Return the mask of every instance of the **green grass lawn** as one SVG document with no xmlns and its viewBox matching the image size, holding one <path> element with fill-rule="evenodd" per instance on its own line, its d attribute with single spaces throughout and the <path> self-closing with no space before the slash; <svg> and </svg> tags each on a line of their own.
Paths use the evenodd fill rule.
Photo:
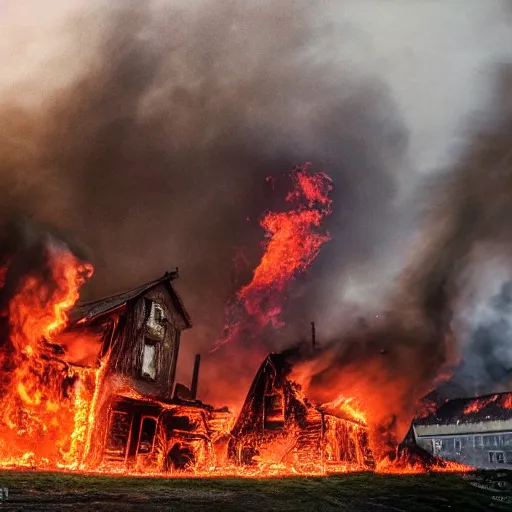
<svg viewBox="0 0 512 512">
<path fill-rule="evenodd" d="M 512 510 L 512 505 L 495 504 L 490 497 L 501 493 L 482 490 L 474 487 L 459 475 L 449 474 L 411 475 L 383 475 L 363 473 L 324 477 L 299 477 L 262 480 L 227 478 L 188 479 L 138 478 L 76 475 L 72 474 L 25 472 L 1 472 L 0 477 L 0 487 L 9 487 L 9 499 L 0 506 L 0 510 L 74 510 L 78 511 L 107 510 L 112 511 L 123 510 L 236 511 L 323 511 L 338 510 L 364 512 L 408 511 L 415 512 Z"/>
</svg>

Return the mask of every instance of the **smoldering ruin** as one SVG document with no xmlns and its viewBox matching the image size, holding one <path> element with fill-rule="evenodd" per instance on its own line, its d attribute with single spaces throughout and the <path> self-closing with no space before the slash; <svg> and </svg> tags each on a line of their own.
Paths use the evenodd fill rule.
<svg viewBox="0 0 512 512">
<path fill-rule="evenodd" d="M 350 46 L 365 42 L 365 28 L 385 39 L 389 26 L 367 26 L 366 8 L 350 4 L 345 13 L 336 12 L 336 22 L 326 23 L 326 11 L 299 2 L 214 5 L 207 1 L 194 6 L 98 2 L 85 6 L 80 2 L 57 6 L 39 21 L 46 30 L 56 30 L 54 59 L 41 55 L 29 78 L 20 71 L 2 85 L 6 92 L 1 105 L 0 168 L 3 219 L 24 217 L 52 228 L 97 269 L 82 293 L 82 300 L 98 298 L 140 285 L 175 263 L 181 267 L 180 291 L 197 323 L 181 350 L 182 368 L 189 370 L 194 353 L 208 353 L 223 327 L 225 305 L 249 279 L 261 253 L 258 219 L 265 210 L 281 208 L 286 172 L 306 160 L 333 177 L 333 214 L 324 224 L 332 237 L 307 274 L 298 277 L 289 290 L 284 312 L 285 328 L 253 340 L 240 340 L 204 358 L 201 396 L 207 401 L 226 400 L 240 405 L 261 361 L 269 351 L 278 352 L 307 335 L 310 319 L 316 319 L 320 351 L 296 364 L 297 377 L 309 397 L 325 404 L 343 392 L 380 405 L 370 411 L 371 421 L 392 426 L 386 430 L 400 441 L 418 410 L 418 401 L 435 390 L 435 400 L 473 393 L 472 385 L 487 393 L 509 389 L 512 358 L 500 338 L 509 325 L 484 333 L 477 319 L 466 319 L 483 304 L 499 312 L 488 299 L 510 279 L 508 212 L 511 189 L 508 145 L 511 117 L 509 56 L 503 48 L 510 35 L 503 25 L 509 14 L 500 2 L 472 6 L 471 22 L 458 21 L 444 30 L 460 35 L 441 64 L 454 67 L 453 80 L 435 105 L 435 123 L 414 107 L 430 89 L 429 76 L 406 101 L 399 95 L 406 73 L 388 70 L 375 49 L 363 58 Z M 36 17 L 8 4 L 14 27 L 3 36 L 6 49 L 19 34 L 24 35 L 23 21 Z M 479 35 L 469 50 L 468 41 L 490 16 L 499 26 L 493 36 Z M 434 7 L 420 27 L 432 46 L 430 27 L 436 15 Z M 473 90 L 464 91 L 479 69 L 489 77 Z M 460 61 L 461 50 L 474 51 L 475 64 L 466 69 Z M 452 105 L 464 130 L 455 129 L 446 105 Z M 492 286 L 478 279 L 482 266 L 493 275 Z M 52 82 L 48 76 L 66 64 L 67 71 Z M 473 373 L 487 356 L 492 369 Z M 224 370 L 224 360 L 237 361 L 230 376 Z M 44 36 L 34 33 L 28 40 L 35 44 Z M 468 371 L 482 381 L 467 383 Z M 438 137 L 450 141 L 440 148 Z M 415 27 L 413 11 L 407 21 Z"/>
</svg>

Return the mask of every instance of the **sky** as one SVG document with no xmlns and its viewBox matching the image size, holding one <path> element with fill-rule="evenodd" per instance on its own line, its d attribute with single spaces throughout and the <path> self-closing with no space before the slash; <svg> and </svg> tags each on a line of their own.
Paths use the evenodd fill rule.
<svg viewBox="0 0 512 512">
<path fill-rule="evenodd" d="M 378 314 L 396 288 L 398 274 L 419 249 L 425 212 L 440 203 L 431 183 L 455 170 L 474 141 L 475 133 L 494 127 L 501 112 L 497 94 L 502 69 L 512 60 L 512 11 L 508 2 L 495 0 L 438 1 L 407 0 L 281 1 L 154 1 L 150 2 L 91 0 L 25 1 L 3 0 L 0 7 L 0 182 L 2 218 L 25 217 L 58 232 L 93 262 L 97 272 L 84 291 L 84 299 L 98 298 L 146 282 L 177 266 L 181 269 L 177 285 L 196 325 L 183 339 L 179 378 L 189 379 L 194 352 L 207 353 L 222 329 L 225 305 L 249 278 L 261 255 L 259 218 L 266 210 L 283 208 L 287 172 L 306 161 L 334 178 L 333 213 L 325 226 L 333 236 L 309 271 L 291 286 L 285 312 L 287 328 L 262 342 L 260 351 L 241 343 L 235 361 L 242 388 L 247 385 L 264 351 L 281 348 L 307 335 L 310 318 L 316 320 L 319 340 L 340 340 L 356 313 Z M 460 346 L 474 347 L 474 332 L 490 321 L 486 305 L 510 277 L 506 263 L 483 258 L 489 279 L 480 285 L 478 300 L 467 300 L 461 308 Z M 206 357 L 204 376 L 217 377 L 218 361 Z M 241 253 L 246 266 L 234 272 L 234 261 Z M 270 189 L 266 176 L 278 177 L 277 189 Z"/>
</svg>

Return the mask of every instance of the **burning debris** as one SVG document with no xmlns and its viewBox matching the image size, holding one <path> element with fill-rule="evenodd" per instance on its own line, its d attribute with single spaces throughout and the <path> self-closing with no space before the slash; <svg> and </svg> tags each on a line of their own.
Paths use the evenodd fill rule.
<svg viewBox="0 0 512 512">
<path fill-rule="evenodd" d="M 309 401 L 298 384 L 290 378 L 299 351 L 269 355 L 259 370 L 238 418 L 227 409 L 217 409 L 196 399 L 199 362 L 197 357 L 191 389 L 175 382 L 176 368 L 181 332 L 191 326 L 190 318 L 172 285 L 177 270 L 128 292 L 71 308 L 78 295 L 78 287 L 92 271 L 90 265 L 77 261 L 67 249 L 50 247 L 43 258 L 50 281 L 38 281 L 33 275 L 20 279 L 6 315 L 9 336 L 4 341 L 4 367 L 10 370 L 10 378 L 3 386 L 1 464 L 5 467 L 29 467 L 89 471 L 173 473 L 187 470 L 197 474 L 205 474 L 212 471 L 264 475 L 294 473 L 322 474 L 326 472 L 355 471 L 375 467 L 369 439 L 369 431 L 364 412 L 355 401 L 348 399 L 319 406 Z"/>
<path fill-rule="evenodd" d="M 386 422 L 386 415 L 376 413 L 375 396 L 365 380 L 355 381 L 349 367 L 330 391 L 331 400 L 319 400 L 320 395 L 306 396 L 311 388 L 308 375 L 317 370 L 327 352 L 313 343 L 313 350 L 300 349 L 269 355 L 261 365 L 238 417 L 226 408 L 217 409 L 196 398 L 200 358 L 196 357 L 191 388 L 175 381 L 181 333 L 192 326 L 191 319 L 173 285 L 177 270 L 129 291 L 96 301 L 76 305 L 79 287 L 92 273 L 92 267 L 74 256 L 67 247 L 43 236 L 31 245 L 34 267 L 20 266 L 17 252 L 5 253 L 2 294 L 3 363 L 5 374 L 2 390 L 0 465 L 88 471 L 173 473 L 187 470 L 202 476 L 212 471 L 263 475 L 297 473 L 317 474 L 364 470 L 411 472 L 444 467 L 438 460 L 417 464 L 426 457 L 417 446 L 413 457 L 396 456 L 397 439 L 394 425 Z M 323 216 L 330 212 L 330 179 L 323 174 L 310 175 L 306 166 L 292 174 L 296 188 L 287 198 L 299 202 L 292 211 L 266 215 L 261 225 L 271 234 L 265 252 L 250 284 L 242 288 L 237 298 L 244 307 L 248 328 L 254 327 L 256 335 L 269 323 L 276 325 L 280 304 L 280 295 L 289 280 L 308 267 L 329 235 L 315 232 Z M 234 324 L 229 336 L 241 336 L 242 320 Z M 368 360 L 367 371 L 378 368 Z M 452 465 L 449 469 L 460 470 L 461 465 Z"/>
<path fill-rule="evenodd" d="M 230 445 L 231 456 L 239 463 L 253 465 L 259 463 L 268 464 L 272 462 L 275 466 L 299 468 L 304 472 L 318 472 L 319 468 L 335 471 L 361 470 L 372 467 L 372 457 L 368 445 L 366 425 L 353 415 L 344 415 L 342 409 L 338 411 L 324 409 L 313 405 L 304 395 L 299 385 L 289 379 L 291 368 L 286 354 L 270 354 L 262 364 L 249 391 L 247 398 L 232 432 L 233 439 Z"/>
</svg>

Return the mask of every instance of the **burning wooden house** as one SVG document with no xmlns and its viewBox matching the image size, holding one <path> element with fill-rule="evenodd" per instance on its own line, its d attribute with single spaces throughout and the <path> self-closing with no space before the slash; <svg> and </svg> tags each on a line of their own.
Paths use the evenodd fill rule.
<svg viewBox="0 0 512 512">
<path fill-rule="evenodd" d="M 62 357 L 77 363 L 87 364 L 97 368 L 102 366 L 95 393 L 96 420 L 87 456 L 89 465 L 115 465 L 129 467 L 150 467 L 159 471 L 211 465 L 214 457 L 214 444 L 223 431 L 222 419 L 227 416 L 196 399 L 199 360 L 197 356 L 190 389 L 176 382 L 176 367 L 182 331 L 191 327 L 191 320 L 179 296 L 171 284 L 177 276 L 177 270 L 129 291 L 104 299 L 79 305 L 69 313 L 71 324 L 56 340 L 63 348 Z M 82 341 L 81 348 L 75 346 Z"/>
<path fill-rule="evenodd" d="M 286 354 L 271 354 L 266 358 L 256 376 L 234 429 L 232 412 L 225 409 L 218 410 L 196 399 L 200 359 L 197 355 L 190 388 L 175 381 L 181 333 L 191 327 L 191 320 L 173 285 L 177 271 L 123 293 L 70 308 L 77 296 L 78 275 L 88 268 L 79 265 L 65 253 L 55 253 L 53 263 L 54 279 L 60 286 L 49 286 L 45 279 L 28 279 L 12 299 L 9 319 L 11 328 L 5 342 L 14 358 L 8 360 L 10 371 L 3 387 L 3 399 L 0 409 L 0 464 L 4 466 L 119 471 L 126 470 L 160 472 L 189 469 L 199 472 L 256 463 L 283 464 L 292 469 L 319 472 L 331 465 L 355 468 L 367 467 L 371 463 L 365 424 L 339 410 L 327 410 L 312 405 L 302 393 L 300 387 L 289 379 L 290 368 Z"/>
<path fill-rule="evenodd" d="M 285 464 L 298 470 L 315 470 L 344 466 L 354 468 L 363 468 L 372 466 L 372 458 L 368 446 L 367 427 L 353 418 L 345 417 L 341 412 L 327 411 L 312 405 L 304 395 L 299 386 L 288 378 L 291 370 L 285 354 L 270 354 L 262 364 L 253 382 L 243 407 L 232 432 L 232 439 L 229 447 L 230 457 L 238 463 L 249 465 L 259 463 L 263 460 L 268 463 Z"/>
<path fill-rule="evenodd" d="M 433 413 L 423 418 L 414 420 L 412 430 L 417 444 L 435 456 L 448 460 L 454 461 L 478 468 L 512 468 L 512 393 L 502 393 L 473 398 L 460 398 L 447 401 Z"/>
</svg>

